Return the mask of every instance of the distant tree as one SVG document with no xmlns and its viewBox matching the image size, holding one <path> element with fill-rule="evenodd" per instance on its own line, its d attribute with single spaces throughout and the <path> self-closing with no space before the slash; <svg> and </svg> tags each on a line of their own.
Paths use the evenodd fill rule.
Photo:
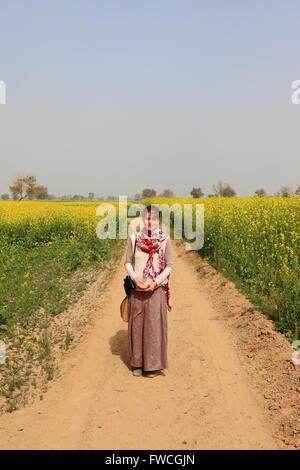
<svg viewBox="0 0 300 470">
<path fill-rule="evenodd" d="M 154 189 L 150 189 L 146 188 L 147 189 L 143 189 L 142 194 L 142 199 L 147 198 L 156 197 L 156 191 Z"/>
<path fill-rule="evenodd" d="M 300 195 L 300 184 L 295 191 L 295 195 Z"/>
<path fill-rule="evenodd" d="M 236 192 L 235 191 L 230 185 L 226 185 L 223 192 L 223 196 L 226 197 L 232 197 L 236 196 Z"/>
<path fill-rule="evenodd" d="M 4 200 L 9 200 L 10 198 L 9 199 L 9 194 L 5 193 L 1 195 L 1 199 Z"/>
<path fill-rule="evenodd" d="M 171 198 L 175 197 L 174 196 L 174 195 L 173 191 L 169 189 L 165 189 L 161 194 L 160 193 L 158 197 Z"/>
<path fill-rule="evenodd" d="M 110 201 L 116 201 L 117 199 L 117 197 L 115 196 L 107 196 L 107 199 L 105 200 Z"/>
<path fill-rule="evenodd" d="M 213 194 L 208 194 L 207 196 L 208 198 L 213 197 L 215 197 L 215 195 Z"/>
<path fill-rule="evenodd" d="M 263 189 L 257 189 L 254 194 L 255 194 L 255 196 L 261 197 L 266 196 L 266 191 Z"/>
<path fill-rule="evenodd" d="M 27 196 L 26 194 L 27 186 L 25 179 L 25 178 L 18 177 L 16 180 L 9 188 L 12 194 L 12 198 L 15 200 L 21 200 Z"/>
<path fill-rule="evenodd" d="M 89 200 L 94 200 L 95 198 L 95 194 L 93 192 L 89 192 L 88 197 Z"/>
<path fill-rule="evenodd" d="M 193 187 L 192 191 L 190 193 L 193 198 L 199 198 L 204 196 L 204 194 L 201 188 L 199 187 L 197 188 Z"/>
<path fill-rule="evenodd" d="M 15 181 L 9 188 L 12 194 L 12 199 L 21 201 L 26 198 L 30 200 L 36 198 L 40 194 L 44 194 L 48 190 L 44 186 L 40 186 L 36 184 L 36 177 L 32 175 L 28 175 L 24 177 L 18 177 Z"/>
<path fill-rule="evenodd" d="M 27 176 L 26 179 L 27 188 L 26 190 L 27 198 L 31 200 L 35 198 L 36 194 L 36 187 L 37 189 L 36 181 L 36 177 L 34 176 Z"/>
<path fill-rule="evenodd" d="M 287 186 L 283 186 L 276 194 L 277 195 L 280 197 L 289 197 L 292 193 L 292 192 L 291 188 Z"/>
<path fill-rule="evenodd" d="M 236 194 L 234 190 L 229 184 L 225 183 L 219 181 L 217 185 L 214 185 L 212 186 L 216 196 L 223 197 L 231 197 L 236 196 Z"/>
<path fill-rule="evenodd" d="M 137 193 L 134 195 L 134 200 L 136 201 L 141 199 L 141 194 Z"/>
<path fill-rule="evenodd" d="M 43 200 L 49 199 L 48 195 L 48 191 L 46 187 L 42 186 L 36 186 L 35 188 L 35 192 L 34 192 L 36 199 Z"/>
</svg>

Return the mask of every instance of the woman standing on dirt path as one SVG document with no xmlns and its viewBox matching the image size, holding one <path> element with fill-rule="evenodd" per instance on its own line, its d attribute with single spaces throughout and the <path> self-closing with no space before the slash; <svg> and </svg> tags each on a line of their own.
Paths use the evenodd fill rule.
<svg viewBox="0 0 300 470">
<path fill-rule="evenodd" d="M 128 346 L 129 344 L 130 364 L 133 369 L 133 375 L 141 376 L 143 372 L 149 377 L 154 377 L 163 369 L 168 368 L 167 346 L 168 338 L 167 312 L 172 309 L 171 297 L 169 283 L 169 278 L 173 263 L 170 237 L 165 231 L 159 228 L 160 214 L 158 207 L 150 205 L 144 208 L 142 215 L 144 227 L 140 232 L 129 237 L 124 265 L 128 274 L 135 282 L 136 288 L 130 292 L 129 297 Z M 136 236 L 136 247 L 134 259 L 133 259 L 135 238 Z"/>
</svg>

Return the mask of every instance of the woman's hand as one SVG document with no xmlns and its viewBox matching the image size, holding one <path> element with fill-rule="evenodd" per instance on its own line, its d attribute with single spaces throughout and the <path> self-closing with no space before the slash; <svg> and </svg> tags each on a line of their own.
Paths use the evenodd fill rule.
<svg viewBox="0 0 300 470">
<path fill-rule="evenodd" d="M 155 281 L 153 281 L 151 282 L 146 284 L 144 289 L 142 290 L 149 292 L 153 292 L 157 285 Z"/>
<path fill-rule="evenodd" d="M 144 290 L 145 286 L 144 282 L 139 278 L 135 278 L 137 279 L 134 279 L 134 281 L 137 287 Z"/>
</svg>

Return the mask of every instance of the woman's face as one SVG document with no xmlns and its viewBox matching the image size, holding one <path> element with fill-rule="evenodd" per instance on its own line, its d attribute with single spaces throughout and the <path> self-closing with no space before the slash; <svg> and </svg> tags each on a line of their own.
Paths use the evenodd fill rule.
<svg viewBox="0 0 300 470">
<path fill-rule="evenodd" d="M 152 231 L 158 228 L 158 219 L 155 213 L 149 211 L 143 219 L 144 226 L 149 230 L 147 231 Z"/>
</svg>

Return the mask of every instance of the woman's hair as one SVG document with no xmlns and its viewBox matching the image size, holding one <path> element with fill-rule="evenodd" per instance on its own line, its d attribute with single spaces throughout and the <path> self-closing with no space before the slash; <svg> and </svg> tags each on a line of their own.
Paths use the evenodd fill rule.
<svg viewBox="0 0 300 470">
<path fill-rule="evenodd" d="M 143 219 L 146 218 L 148 213 L 154 214 L 159 221 L 160 217 L 160 211 L 158 207 L 153 205 L 149 205 L 143 209 L 142 216 Z"/>
</svg>

